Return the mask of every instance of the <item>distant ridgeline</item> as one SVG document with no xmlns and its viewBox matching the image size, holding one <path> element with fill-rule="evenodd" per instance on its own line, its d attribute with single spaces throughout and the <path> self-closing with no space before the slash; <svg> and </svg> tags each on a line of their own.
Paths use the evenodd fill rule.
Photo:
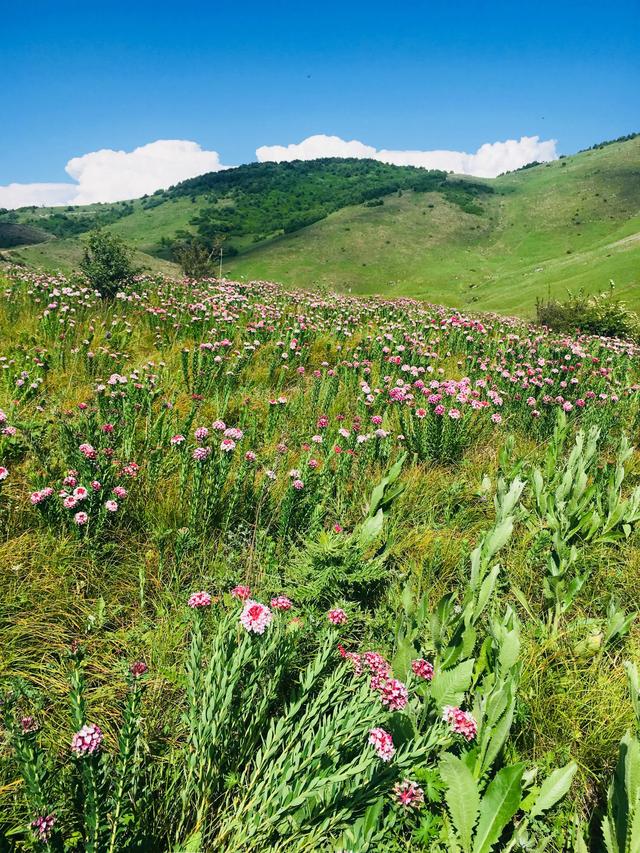
<svg viewBox="0 0 640 853">
<path fill-rule="evenodd" d="M 477 202 L 477 196 L 494 191 L 483 183 L 448 178 L 447 172 L 386 164 L 374 160 L 326 158 L 321 160 L 254 164 L 205 175 L 186 181 L 167 191 L 167 196 L 195 196 L 205 194 L 209 205 L 190 221 L 201 238 L 210 239 L 215 235 L 251 235 L 256 242 L 278 233 L 291 233 L 309 225 L 346 206 L 379 203 L 387 196 L 409 190 L 416 192 L 439 192 L 470 213 L 481 213 L 482 209 Z"/>
<path fill-rule="evenodd" d="M 368 159 L 325 158 L 317 160 L 276 163 L 256 163 L 202 175 L 133 202 L 45 210 L 34 208 L 0 212 L 0 230 L 5 223 L 29 225 L 56 237 L 73 236 L 102 225 L 108 225 L 138 210 L 148 210 L 177 199 L 189 199 L 199 206 L 188 223 L 190 227 L 177 230 L 173 238 L 164 236 L 160 245 L 168 252 L 175 243 L 196 238 L 207 244 L 225 238 L 225 254 L 234 254 L 233 237 L 240 237 L 244 245 L 301 229 L 346 206 L 364 204 L 371 206 L 383 205 L 386 196 L 407 191 L 440 193 L 467 213 L 482 214 L 479 198 L 494 191 L 487 183 L 447 175 L 444 171 L 391 165 Z"/>
<path fill-rule="evenodd" d="M 640 136 L 640 132 L 635 132 L 613 139 L 600 142 L 578 152 L 581 153 L 585 151 L 598 150 L 607 146 L 632 140 Z"/>
</svg>

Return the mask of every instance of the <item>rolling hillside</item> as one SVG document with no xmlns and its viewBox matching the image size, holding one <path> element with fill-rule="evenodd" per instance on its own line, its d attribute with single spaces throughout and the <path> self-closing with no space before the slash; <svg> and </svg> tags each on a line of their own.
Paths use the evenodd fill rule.
<svg viewBox="0 0 640 853">
<path fill-rule="evenodd" d="M 139 201 L 66 209 L 25 209 L 0 216 L 0 225 L 8 221 L 51 233 L 47 242 L 5 251 L 4 257 L 49 269 L 71 269 L 80 257 L 83 232 L 99 223 L 123 236 L 153 269 L 176 270 L 170 263 L 172 241 L 197 234 L 201 240 L 225 236 L 224 272 L 230 276 L 269 279 L 292 285 L 354 292 L 414 296 L 461 307 L 532 314 L 537 295 L 563 294 L 566 288 L 599 291 L 612 279 L 630 304 L 640 309 L 640 136 L 489 180 L 473 179 L 362 160 L 328 160 L 275 164 L 255 164 L 199 177 Z"/>
</svg>

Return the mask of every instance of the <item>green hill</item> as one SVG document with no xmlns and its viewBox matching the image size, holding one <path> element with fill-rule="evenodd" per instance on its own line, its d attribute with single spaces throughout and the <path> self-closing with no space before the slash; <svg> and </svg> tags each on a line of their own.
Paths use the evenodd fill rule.
<svg viewBox="0 0 640 853">
<path fill-rule="evenodd" d="M 322 160 L 302 162 L 253 164 L 199 177 L 133 202 L 72 208 L 26 209 L 0 214 L 0 223 L 9 221 L 50 233 L 54 240 L 5 253 L 9 258 L 51 269 L 71 269 L 79 257 L 83 232 L 100 224 L 124 236 L 154 268 L 170 269 L 172 243 L 194 237 L 209 242 L 224 237 L 224 270 L 227 275 L 271 279 L 291 285 L 366 293 L 413 296 L 462 307 L 532 314 L 536 297 L 564 293 L 567 288 L 600 291 L 613 279 L 619 292 L 635 307 L 640 308 L 640 135 L 626 141 L 603 145 L 548 164 L 539 164 L 488 181 L 365 160 Z"/>
</svg>

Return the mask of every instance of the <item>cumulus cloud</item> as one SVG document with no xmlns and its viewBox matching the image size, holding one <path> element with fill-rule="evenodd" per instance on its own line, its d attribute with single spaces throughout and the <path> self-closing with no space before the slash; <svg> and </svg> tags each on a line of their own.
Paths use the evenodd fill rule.
<svg viewBox="0 0 640 853">
<path fill-rule="evenodd" d="M 66 171 L 75 183 L 40 183 L 22 184 L 14 183 L 0 187 L 0 207 L 11 208 L 30 205 L 62 205 L 117 201 L 139 197 L 201 174 L 226 168 L 220 163 L 218 152 L 204 150 L 196 142 L 184 140 L 159 140 L 139 147 L 130 152 L 105 149 L 70 159 L 66 166 Z"/>
<path fill-rule="evenodd" d="M 296 144 L 264 146 L 257 149 L 256 156 L 259 162 L 274 161 L 307 160 L 323 157 L 343 157 L 370 158 L 396 165 L 407 165 L 448 171 L 480 177 L 495 177 L 503 172 L 513 170 L 533 161 L 543 162 L 557 159 L 556 140 L 540 140 L 539 136 L 522 137 L 518 140 L 508 140 L 503 142 L 485 143 L 473 154 L 446 150 L 398 150 L 376 149 L 357 140 L 346 141 L 339 137 L 319 134 L 307 138 Z"/>
</svg>

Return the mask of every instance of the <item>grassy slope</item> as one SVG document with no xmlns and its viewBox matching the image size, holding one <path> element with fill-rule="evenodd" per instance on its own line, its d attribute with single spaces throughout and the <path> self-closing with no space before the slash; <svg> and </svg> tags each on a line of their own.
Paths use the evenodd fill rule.
<svg viewBox="0 0 640 853">
<path fill-rule="evenodd" d="M 537 296 L 547 292 L 562 293 L 566 287 L 601 290 L 612 278 L 629 302 L 640 308 L 639 274 L 640 255 L 640 138 L 499 178 L 492 182 L 497 193 L 482 200 L 484 216 L 468 215 L 439 198 L 410 193 L 387 200 L 382 208 L 347 208 L 299 232 L 258 247 L 229 263 L 231 274 L 268 278 L 298 285 L 322 285 L 357 292 L 416 296 L 455 305 L 530 314 Z"/>
<path fill-rule="evenodd" d="M 640 137 L 490 181 L 497 192 L 480 200 L 485 212 L 481 216 L 467 214 L 437 193 L 410 193 L 386 198 L 383 207 L 347 207 L 296 233 L 255 244 L 225 264 L 225 271 L 234 276 L 269 279 L 304 287 L 326 286 L 343 291 L 413 296 L 462 307 L 532 314 L 536 297 L 582 287 L 594 292 L 605 288 L 611 278 L 631 305 L 640 309 Z M 193 203 L 189 197 L 175 198 L 149 210 L 134 201 L 134 213 L 109 226 L 142 252 L 151 252 L 163 236 L 171 237 L 206 204 L 203 194 Z M 43 268 L 70 271 L 78 262 L 82 236 L 19 249 L 9 255 Z M 144 255 L 139 258 L 153 269 L 177 272 L 176 266 Z"/>
</svg>

